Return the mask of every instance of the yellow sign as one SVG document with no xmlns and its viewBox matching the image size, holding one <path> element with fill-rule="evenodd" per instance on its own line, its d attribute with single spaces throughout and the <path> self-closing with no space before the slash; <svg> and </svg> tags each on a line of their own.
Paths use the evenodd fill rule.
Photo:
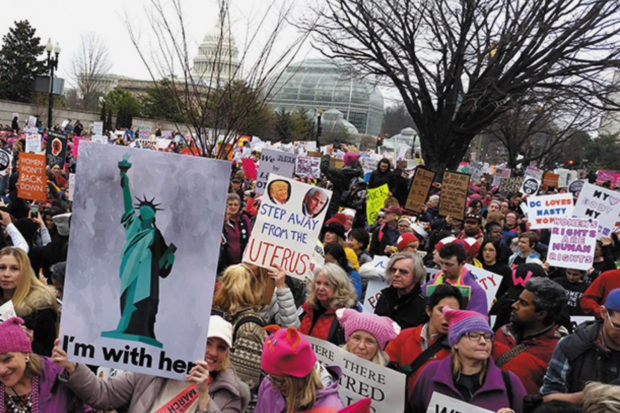
<svg viewBox="0 0 620 413">
<path fill-rule="evenodd" d="M 388 197 L 389 193 L 389 189 L 387 183 L 381 186 L 376 188 L 368 189 L 367 194 L 367 207 L 366 205 L 368 225 L 374 225 L 376 218 L 376 216 L 384 206 L 384 202 Z"/>
</svg>

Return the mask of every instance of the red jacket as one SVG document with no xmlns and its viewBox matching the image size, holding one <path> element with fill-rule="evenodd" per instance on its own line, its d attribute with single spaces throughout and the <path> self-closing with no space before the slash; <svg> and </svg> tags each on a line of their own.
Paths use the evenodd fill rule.
<svg viewBox="0 0 620 413">
<path fill-rule="evenodd" d="M 531 345 L 528 349 L 513 357 L 500 368 L 505 371 L 510 371 L 519 377 L 528 394 L 538 394 L 548 365 L 558 341 L 564 334 L 558 331 L 559 326 L 555 325 L 550 327 L 538 334 L 530 337 L 525 338 L 518 342 L 514 333 L 509 329 L 509 325 L 505 325 L 497 330 L 492 353 L 493 359 L 497 362 L 499 357 L 517 345 L 523 343 Z"/>
<path fill-rule="evenodd" d="M 328 309 L 315 320 L 314 310 L 306 302 L 302 305 L 303 312 L 300 316 L 300 325 L 298 330 L 304 334 L 331 342 L 334 344 L 339 345 L 344 344 L 344 333 L 342 328 L 335 313 L 337 309 Z"/>
<path fill-rule="evenodd" d="M 425 324 L 420 325 L 402 330 L 394 340 L 390 341 L 385 350 L 389 357 L 391 362 L 397 363 L 401 366 L 406 365 L 410 365 L 423 351 L 421 333 Z M 417 371 L 409 375 L 407 379 L 407 398 L 409 398 L 411 392 L 420 374 L 426 365 L 431 361 L 444 359 L 450 355 L 451 351 L 449 347 L 444 347 L 437 353 L 423 364 Z M 437 338 L 428 345 L 433 345 Z"/>
<path fill-rule="evenodd" d="M 590 315 L 594 315 L 598 318 L 600 318 L 600 306 L 604 304 L 607 296 L 613 289 L 620 288 L 620 270 L 612 270 L 603 272 L 599 277 L 598 276 L 583 294 L 580 303 L 585 314 Z"/>
</svg>

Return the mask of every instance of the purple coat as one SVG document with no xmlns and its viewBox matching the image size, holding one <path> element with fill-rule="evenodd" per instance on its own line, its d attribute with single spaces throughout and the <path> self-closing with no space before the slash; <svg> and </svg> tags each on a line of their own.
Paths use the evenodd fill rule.
<svg viewBox="0 0 620 413">
<path fill-rule="evenodd" d="M 438 392 L 459 400 L 464 399 L 454 384 L 451 371 L 452 356 L 442 360 L 430 362 L 422 371 L 413 389 L 408 403 L 414 413 L 425 413 L 433 392 Z M 501 371 L 494 363 L 490 357 L 487 375 L 481 388 L 475 392 L 469 403 L 473 405 L 493 411 L 497 411 L 501 408 L 510 407 L 517 413 L 523 413 L 523 397 L 527 394 L 518 377 L 513 373 L 509 371 L 512 395 L 512 407 L 510 404 Z"/>
<path fill-rule="evenodd" d="M 58 375 L 62 372 L 63 369 L 55 365 L 50 358 L 39 356 L 43 365 L 43 370 L 39 376 L 40 380 L 39 412 L 89 412 L 93 410 L 84 404 L 61 382 L 57 380 Z M 5 413 L 4 396 L 5 389 L 4 385 L 0 384 L 0 413 Z"/>
<path fill-rule="evenodd" d="M 258 392 L 258 401 L 254 413 L 270 413 L 283 411 L 286 407 L 286 403 L 282 395 L 279 390 L 272 387 L 269 377 L 265 377 L 260 386 Z M 339 409 L 343 408 L 344 406 L 338 394 L 338 390 L 339 380 L 342 374 L 340 368 L 335 366 L 326 367 L 331 374 L 334 381 L 331 384 L 317 391 L 316 398 L 316 404 L 312 407 L 335 407 Z"/>
<path fill-rule="evenodd" d="M 468 310 L 475 311 L 485 316 L 488 316 L 488 304 L 485 291 L 480 287 L 472 277 L 469 271 L 465 269 L 465 274 L 462 280 L 463 284 L 467 285 L 471 287 L 471 296 L 468 302 L 466 309 Z M 422 286 L 422 291 L 426 296 L 426 287 L 433 284 L 435 277 L 433 280 L 429 281 Z M 437 276 L 441 273 L 437 273 L 436 276 Z"/>
</svg>

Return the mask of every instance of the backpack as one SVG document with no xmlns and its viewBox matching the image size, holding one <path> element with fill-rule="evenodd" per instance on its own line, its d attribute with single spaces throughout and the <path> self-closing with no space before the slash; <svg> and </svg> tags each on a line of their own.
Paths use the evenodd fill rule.
<svg viewBox="0 0 620 413">
<path fill-rule="evenodd" d="M 356 177 L 350 181 L 348 189 L 342 193 L 340 205 L 352 208 L 358 210 L 366 205 L 366 201 L 367 183 L 362 178 Z"/>
</svg>

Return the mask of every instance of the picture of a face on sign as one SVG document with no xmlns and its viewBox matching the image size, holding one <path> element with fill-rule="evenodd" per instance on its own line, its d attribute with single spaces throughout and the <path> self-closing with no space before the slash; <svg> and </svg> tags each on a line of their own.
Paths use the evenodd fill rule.
<svg viewBox="0 0 620 413">
<path fill-rule="evenodd" d="M 284 205 L 289 199 L 291 195 L 291 190 L 290 185 L 287 181 L 281 180 L 275 180 L 270 183 L 268 187 L 268 194 L 270 199 L 274 204 L 279 205 Z"/>
<path fill-rule="evenodd" d="M 528 195 L 534 195 L 538 192 L 539 186 L 539 182 L 535 179 L 531 178 L 527 178 L 523 183 L 522 188 L 524 193 Z"/>
<path fill-rule="evenodd" d="M 313 218 L 320 214 L 327 205 L 328 195 L 320 189 L 316 187 L 309 189 L 304 198 L 302 206 L 303 211 L 302 212 L 305 217 Z"/>
</svg>

